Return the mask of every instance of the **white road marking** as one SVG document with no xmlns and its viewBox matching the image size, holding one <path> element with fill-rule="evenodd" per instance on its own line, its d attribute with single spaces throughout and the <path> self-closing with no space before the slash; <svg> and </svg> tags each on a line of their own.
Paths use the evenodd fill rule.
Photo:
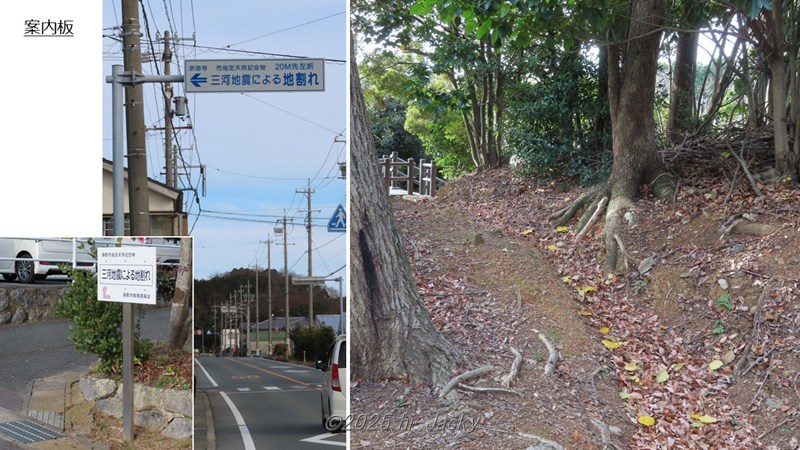
<svg viewBox="0 0 800 450">
<path fill-rule="evenodd" d="M 264 386 L 263 389 L 268 390 L 279 390 L 282 388 L 275 386 Z"/>
<path fill-rule="evenodd" d="M 237 388 L 237 390 L 241 392 L 245 392 L 250 391 L 250 388 Z"/>
<path fill-rule="evenodd" d="M 233 403 L 230 399 L 225 392 L 220 392 L 221 396 L 225 400 L 232 412 L 239 428 L 244 444 L 245 450 L 255 450 L 256 448 L 253 441 L 249 431 L 240 413 Z"/>
<path fill-rule="evenodd" d="M 331 445 L 347 447 L 347 442 L 326 441 L 325 439 L 337 436 L 337 434 L 329 433 L 325 433 L 319 435 L 304 439 L 301 440 L 301 442 L 307 442 L 319 444 L 324 444 Z"/>
<path fill-rule="evenodd" d="M 200 363 L 196 358 L 195 360 L 195 364 L 197 364 L 201 369 L 205 375 L 210 381 L 212 383 L 213 387 L 218 387 L 218 385 L 215 381 L 208 373 L 206 370 Z"/>
</svg>

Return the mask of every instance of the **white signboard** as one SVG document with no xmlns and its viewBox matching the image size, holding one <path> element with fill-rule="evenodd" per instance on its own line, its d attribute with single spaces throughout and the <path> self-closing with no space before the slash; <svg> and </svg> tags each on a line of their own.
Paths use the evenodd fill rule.
<svg viewBox="0 0 800 450">
<path fill-rule="evenodd" d="M 248 60 L 185 60 L 185 93 L 213 92 L 286 92 L 309 91 L 324 91 L 324 59 L 252 59 Z"/>
<path fill-rule="evenodd" d="M 102 301 L 108 301 L 156 305 L 156 247 L 109 247 L 97 249 L 98 255 L 97 259 L 98 299 Z"/>
</svg>

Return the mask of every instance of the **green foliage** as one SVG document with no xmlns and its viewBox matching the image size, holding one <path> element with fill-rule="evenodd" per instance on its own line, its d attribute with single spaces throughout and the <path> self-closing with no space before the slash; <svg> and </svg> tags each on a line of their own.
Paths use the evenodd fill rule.
<svg viewBox="0 0 800 450">
<path fill-rule="evenodd" d="M 333 343 L 335 338 L 334 330 L 330 327 L 313 327 L 300 325 L 293 328 L 290 332 L 290 338 L 294 343 L 294 352 L 295 358 L 302 357 L 304 353 L 307 360 L 313 361 L 324 358 L 328 350 Z"/>
<path fill-rule="evenodd" d="M 288 346 L 284 343 L 279 343 L 274 345 L 273 350 L 273 355 L 276 359 L 281 360 L 286 360 L 288 356 Z"/>
<path fill-rule="evenodd" d="M 85 271 L 68 269 L 67 272 L 72 280 L 62 299 L 57 305 L 56 315 L 72 319 L 70 341 L 74 344 L 76 349 L 82 352 L 96 354 L 100 359 L 100 371 L 107 374 L 117 373 L 121 368 L 122 356 L 122 335 L 120 327 L 122 320 L 122 304 L 115 302 L 105 302 L 97 300 L 97 283 L 96 276 Z"/>
<path fill-rule="evenodd" d="M 722 322 L 718 320 L 717 320 L 713 329 L 711 330 L 713 334 L 720 334 L 725 332 L 725 328 Z"/>
<path fill-rule="evenodd" d="M 420 102 L 409 105 L 405 126 L 410 132 L 418 135 L 424 146 L 427 154 L 431 155 L 436 162 L 439 172 L 444 178 L 451 179 L 462 175 L 475 169 L 475 164 L 470 154 L 468 137 L 459 111 L 439 105 L 434 105 L 430 102 L 425 103 Z"/>
<path fill-rule="evenodd" d="M 731 296 L 732 297 L 730 293 L 723 293 L 717 300 L 717 304 L 722 307 L 723 307 L 728 310 L 732 310 L 733 308 L 733 304 L 731 300 Z"/>
<path fill-rule="evenodd" d="M 106 302 L 97 300 L 97 277 L 85 270 L 72 269 L 69 265 L 60 267 L 72 280 L 56 308 L 56 315 L 73 320 L 70 326 L 71 335 L 69 339 L 79 351 L 97 355 L 100 359 L 99 371 L 110 375 L 120 372 L 122 364 L 122 304 L 117 302 Z M 146 340 L 138 341 L 138 331 L 134 333 L 134 357 L 140 361 L 145 360 L 149 357 L 152 343 Z M 94 248 L 91 253 L 95 254 Z"/>
<path fill-rule="evenodd" d="M 508 110 L 506 126 L 507 132 L 508 152 L 518 158 L 521 164 L 520 172 L 547 180 L 569 177 L 576 179 L 584 185 L 594 184 L 606 178 L 610 167 L 611 155 L 611 135 L 606 125 L 610 123 L 607 106 L 598 90 L 597 73 L 589 60 L 573 55 L 545 54 L 531 59 L 528 65 L 531 69 L 531 79 L 509 87 L 506 99 Z"/>
</svg>

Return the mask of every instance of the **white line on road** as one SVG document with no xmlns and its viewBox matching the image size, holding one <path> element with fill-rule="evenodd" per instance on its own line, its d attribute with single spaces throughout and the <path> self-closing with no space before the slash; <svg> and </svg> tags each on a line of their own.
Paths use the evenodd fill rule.
<svg viewBox="0 0 800 450">
<path fill-rule="evenodd" d="M 282 388 L 275 386 L 264 386 L 263 389 L 268 390 L 279 390 Z"/>
<path fill-rule="evenodd" d="M 245 392 L 250 391 L 250 388 L 240 388 L 242 387 L 236 389 L 241 392 Z"/>
<path fill-rule="evenodd" d="M 218 387 L 218 385 L 215 381 L 208 373 L 206 370 L 200 363 L 197 359 L 195 359 L 195 363 L 199 366 L 205 375 L 210 381 L 212 383 L 213 387 Z"/>
<path fill-rule="evenodd" d="M 225 392 L 219 392 L 228 405 L 232 412 L 239 428 L 243 441 L 246 450 L 255 450 L 255 446 L 249 431 L 240 413 L 233 403 L 230 399 Z"/>
<path fill-rule="evenodd" d="M 325 439 L 337 436 L 336 434 L 330 433 L 325 433 L 319 435 L 304 439 L 301 440 L 301 442 L 306 442 L 331 445 L 342 446 L 347 447 L 347 442 L 326 441 Z"/>
</svg>

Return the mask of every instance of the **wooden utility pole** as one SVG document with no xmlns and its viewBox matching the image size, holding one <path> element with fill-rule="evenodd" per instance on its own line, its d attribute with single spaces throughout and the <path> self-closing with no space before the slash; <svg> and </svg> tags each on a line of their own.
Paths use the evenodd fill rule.
<svg viewBox="0 0 800 450">
<path fill-rule="evenodd" d="M 130 236 L 150 236 L 150 228 L 147 167 L 143 90 L 142 83 L 125 87 L 125 107 L 127 130 L 127 144 Z M 123 42 L 124 72 L 142 74 L 140 29 L 138 4 L 137 0 L 122 0 L 123 28 Z"/>
</svg>

